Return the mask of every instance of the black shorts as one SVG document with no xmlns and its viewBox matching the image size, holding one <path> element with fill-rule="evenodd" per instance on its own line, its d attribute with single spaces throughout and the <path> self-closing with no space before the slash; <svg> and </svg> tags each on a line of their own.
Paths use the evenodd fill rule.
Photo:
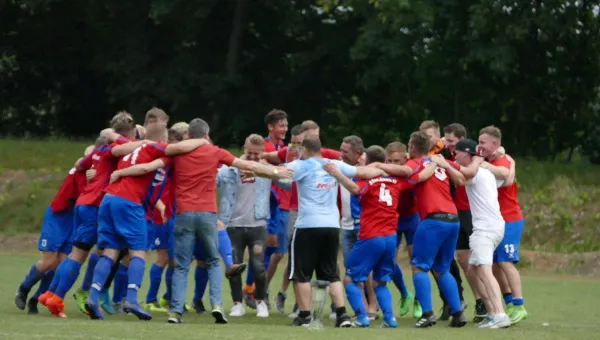
<svg viewBox="0 0 600 340">
<path fill-rule="evenodd" d="M 467 210 L 458 210 L 458 214 L 459 218 L 460 226 L 459 232 L 456 249 L 459 250 L 470 250 L 469 242 L 469 238 L 473 232 L 473 228 L 471 212 Z"/>
<path fill-rule="evenodd" d="M 332 282 L 340 281 L 337 262 L 339 247 L 339 240 L 340 228 L 295 228 L 291 238 L 288 262 L 289 274 L 289 279 L 298 282 L 310 282 L 314 272 L 316 275 L 316 279 Z"/>
</svg>

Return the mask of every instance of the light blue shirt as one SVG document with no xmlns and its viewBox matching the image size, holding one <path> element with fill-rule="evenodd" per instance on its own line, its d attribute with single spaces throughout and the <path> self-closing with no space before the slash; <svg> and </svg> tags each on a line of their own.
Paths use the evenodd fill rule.
<svg viewBox="0 0 600 340">
<path fill-rule="evenodd" d="M 340 217 L 337 205 L 337 201 L 339 186 L 337 180 L 323 169 L 323 165 L 329 162 L 335 163 L 340 171 L 347 177 L 354 177 L 357 171 L 355 167 L 336 160 L 327 160 L 319 158 L 310 158 L 306 160 L 297 160 L 285 165 L 294 170 L 294 176 L 292 180 L 296 182 L 298 194 L 298 201 L 299 205 L 298 216 L 295 227 L 298 228 L 340 228 Z"/>
</svg>

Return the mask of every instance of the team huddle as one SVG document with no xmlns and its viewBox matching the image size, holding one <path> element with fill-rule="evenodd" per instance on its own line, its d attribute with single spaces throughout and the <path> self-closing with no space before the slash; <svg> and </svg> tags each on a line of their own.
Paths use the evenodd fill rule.
<svg viewBox="0 0 600 340">
<path fill-rule="evenodd" d="M 308 326 L 314 319 L 311 279 L 326 281 L 332 302 L 330 317 L 337 327 L 368 327 L 382 315 L 381 327 L 397 328 L 397 315 L 406 316 L 411 308 L 416 328 L 426 328 L 448 319 L 451 327 L 464 327 L 467 323 L 460 266 L 476 300 L 473 322 L 480 328 L 506 328 L 526 318 L 520 275 L 515 265 L 519 260 L 519 244 L 524 225 L 517 193 L 515 162 L 501 146 L 501 131 L 493 125 L 480 130 L 478 141 L 467 139 L 465 127 L 455 122 L 444 128 L 444 138 L 436 121 L 425 121 L 410 137 L 407 145 L 394 141 L 385 148 L 376 145 L 365 148 L 359 136 L 345 136 L 339 151 L 321 147 L 319 125 L 309 120 L 292 128 L 290 144 L 283 144 L 288 128 L 288 114 L 274 109 L 264 118 L 270 134 L 265 138 L 254 133 L 246 138 L 241 158 L 210 143 L 208 124 L 199 118 L 167 128 L 169 116 L 156 107 L 146 113 L 144 126 L 136 125 L 130 113 L 118 112 L 96 140 L 75 163 L 46 212 L 38 245 L 41 255 L 18 288 L 15 299 L 18 308 L 37 315 L 40 303 L 56 316 L 65 318 L 65 295 L 74 287 L 84 262 L 89 261 L 81 286 L 72 294 L 80 310 L 92 319 L 105 319 L 104 314 L 132 314 L 145 321 L 160 312 L 168 313 L 168 323 L 182 323 L 184 312 L 209 313 L 202 301 L 208 286 L 211 314 L 219 324 L 229 323 L 222 302 L 223 275 L 229 280 L 233 305 L 228 317 L 245 316 L 247 307 L 256 309 L 256 317 L 268 318 L 271 311 L 270 286 L 282 258 L 288 254 L 282 282 L 273 300 L 277 312 L 284 313 L 289 285 L 292 281 L 296 302 L 290 315 L 293 326 Z M 409 255 L 415 294 L 407 290 L 397 256 L 403 237 Z M 143 304 L 137 299 L 145 275 L 147 255 L 151 250 L 157 253 L 149 272 L 149 287 Z M 434 275 L 443 303 L 441 316 L 434 316 L 430 272 Z M 189 270 L 194 265 L 195 282 L 193 304 L 186 305 Z M 392 295 L 387 285 L 391 280 L 402 296 L 395 312 Z M 341 278 L 337 260 L 341 244 L 345 273 Z M 157 296 L 165 273 L 165 294 Z M 351 318 L 345 305 L 347 299 L 354 314 Z M 39 281 L 39 287 L 31 298 L 28 294 Z M 246 251 L 249 255 L 248 265 L 243 263 Z M 245 283 L 242 276 L 248 268 Z"/>
</svg>

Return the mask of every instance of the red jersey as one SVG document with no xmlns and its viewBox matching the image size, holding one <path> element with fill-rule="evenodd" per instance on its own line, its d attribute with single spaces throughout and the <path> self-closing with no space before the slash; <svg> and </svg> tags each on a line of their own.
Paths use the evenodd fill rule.
<svg viewBox="0 0 600 340">
<path fill-rule="evenodd" d="M 105 192 L 109 194 L 117 196 L 138 204 L 142 204 L 149 200 L 148 195 L 151 191 L 152 187 L 152 182 L 156 173 L 149 173 L 139 176 L 128 176 L 122 177 L 113 183 L 107 186 Z M 123 157 L 118 163 L 118 170 L 124 169 L 139 164 L 149 163 L 160 158 L 168 165 L 170 160 L 165 154 L 166 143 L 151 143 L 149 144 L 144 144 L 137 148 L 131 153 Z"/>
<path fill-rule="evenodd" d="M 112 148 L 129 142 L 129 140 L 123 137 L 119 137 L 116 142 L 115 142 L 110 145 L 104 145 L 96 149 L 89 155 L 80 162 L 80 167 L 87 170 L 93 167 L 96 169 L 96 175 L 90 180 L 78 199 L 75 205 L 88 205 L 99 206 L 104 196 L 104 189 L 109 184 L 110 176 L 117 166 L 118 158 L 114 157 L 111 152 Z"/>
<path fill-rule="evenodd" d="M 429 214 L 436 213 L 442 213 L 457 214 L 457 210 L 452 198 L 450 191 L 450 178 L 445 169 L 440 168 L 436 168 L 434 175 L 427 180 L 418 184 L 415 190 L 417 197 L 417 207 L 421 220 L 425 219 Z M 429 158 L 409 159 L 406 165 L 413 169 L 413 175 L 420 173 L 431 161 Z M 447 162 L 457 170 L 461 168 L 452 161 Z"/>
<path fill-rule="evenodd" d="M 79 171 L 75 168 L 72 168 L 67 175 L 57 193 L 50 204 L 53 213 L 58 213 L 70 210 L 74 205 L 80 194 L 80 191 L 85 187 L 86 179 L 84 171 Z"/>
<path fill-rule="evenodd" d="M 293 210 L 298 211 L 298 196 L 296 184 L 292 182 L 292 185 L 289 203 L 289 209 L 285 210 Z M 341 152 L 331 149 L 326 148 L 322 148 L 321 153 L 322 157 L 328 159 L 339 160 L 341 157 Z M 286 162 L 287 148 L 286 146 L 278 151 L 278 156 L 281 162 Z"/>
<path fill-rule="evenodd" d="M 166 165 L 165 167 L 157 170 L 154 175 L 151 186 L 152 186 L 148 194 L 149 199 L 147 202 L 147 220 L 152 222 L 154 224 L 160 225 L 164 224 L 159 210 L 155 206 L 159 199 L 162 201 L 165 206 L 165 218 L 168 219 L 173 216 L 174 197 L 172 169 L 171 165 Z"/>
<path fill-rule="evenodd" d="M 231 166 L 236 157 L 227 151 L 216 146 L 207 144 L 200 147 L 186 154 L 179 155 L 173 158 L 175 170 L 175 191 L 176 213 L 189 212 L 217 212 L 216 193 L 216 177 L 219 165 L 223 164 Z"/>
<path fill-rule="evenodd" d="M 498 199 L 500 207 L 500 211 L 503 218 L 507 223 L 518 221 L 524 218 L 520 206 L 520 204 L 517 198 L 518 194 L 518 189 L 516 181 L 511 186 L 498 188 Z M 501 157 L 490 162 L 491 165 L 504 167 L 510 170 L 510 162 L 506 156 Z"/>
<path fill-rule="evenodd" d="M 272 192 L 274 192 L 276 198 L 280 209 L 289 210 L 289 204 L 291 192 L 283 189 L 279 187 L 274 183 L 272 185 Z M 265 137 L 265 143 L 264 152 L 271 152 L 278 151 L 286 146 L 281 139 L 276 145 L 269 137 Z"/>
<path fill-rule="evenodd" d="M 454 201 L 456 206 L 458 210 L 469 211 L 470 207 L 466 190 L 466 186 L 462 186 L 456 185 L 456 189 L 454 195 Z M 452 157 L 452 161 L 456 161 L 456 153 L 454 152 L 450 152 L 450 153 Z"/>
<path fill-rule="evenodd" d="M 417 182 L 411 179 L 418 178 L 418 174 L 409 180 L 397 177 L 378 177 L 368 180 L 360 179 L 357 183 L 360 189 L 359 195 L 361 206 L 359 239 L 363 240 L 381 236 L 387 236 L 397 234 L 398 206 L 401 193 L 413 188 Z"/>
<path fill-rule="evenodd" d="M 414 190 L 404 190 L 400 193 L 399 200 L 397 210 L 399 217 L 404 217 L 411 216 L 418 212 L 417 208 L 417 204 L 416 195 Z"/>
</svg>

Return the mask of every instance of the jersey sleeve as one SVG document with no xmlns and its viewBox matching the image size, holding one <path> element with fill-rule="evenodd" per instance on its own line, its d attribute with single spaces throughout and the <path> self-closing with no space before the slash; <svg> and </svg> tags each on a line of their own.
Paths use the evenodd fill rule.
<svg viewBox="0 0 600 340">
<path fill-rule="evenodd" d="M 354 182 L 358 185 L 359 189 L 359 191 L 355 196 L 359 197 L 363 195 L 363 194 L 366 190 L 368 186 L 368 180 L 364 179 L 359 179 Z"/>
<path fill-rule="evenodd" d="M 331 149 L 326 148 L 322 148 L 321 153 L 323 158 L 335 160 L 339 160 L 341 157 L 341 153 L 338 151 Z"/>
<path fill-rule="evenodd" d="M 218 160 L 219 160 L 219 162 L 226 165 L 231 166 L 236 157 L 226 150 L 221 148 L 217 148 L 215 152 Z"/>
<path fill-rule="evenodd" d="M 120 145 L 125 144 L 129 142 L 130 142 L 130 140 L 122 136 L 119 136 L 115 141 L 113 144 Z"/>
<path fill-rule="evenodd" d="M 341 173 L 343 174 L 347 177 L 351 178 L 356 176 L 357 168 L 353 166 L 347 164 L 341 161 L 334 161 Z"/>
<path fill-rule="evenodd" d="M 299 160 L 295 160 L 285 165 L 286 167 L 291 169 L 294 170 L 294 174 L 292 180 L 293 181 L 297 181 L 301 179 L 305 176 L 305 169 L 304 162 Z"/>
<path fill-rule="evenodd" d="M 491 164 L 497 166 L 504 167 L 510 170 L 511 165 L 510 162 L 507 157 L 504 157 L 500 158 L 491 162 Z"/>
<path fill-rule="evenodd" d="M 282 164 L 286 162 L 287 151 L 289 149 L 286 147 L 282 147 L 284 148 L 280 148 L 277 152 L 277 155 Z"/>
<path fill-rule="evenodd" d="M 460 165 L 459 165 L 453 161 L 447 161 L 449 165 L 455 169 L 455 170 L 460 171 Z"/>
<path fill-rule="evenodd" d="M 79 167 L 86 170 L 92 167 L 92 156 L 96 154 L 96 150 L 94 150 L 87 156 L 82 159 L 79 164 Z"/>
<path fill-rule="evenodd" d="M 417 174 L 421 171 L 423 167 L 421 162 L 414 160 L 408 160 L 405 165 L 409 167 L 413 170 L 413 172 L 411 176 Z"/>
</svg>

